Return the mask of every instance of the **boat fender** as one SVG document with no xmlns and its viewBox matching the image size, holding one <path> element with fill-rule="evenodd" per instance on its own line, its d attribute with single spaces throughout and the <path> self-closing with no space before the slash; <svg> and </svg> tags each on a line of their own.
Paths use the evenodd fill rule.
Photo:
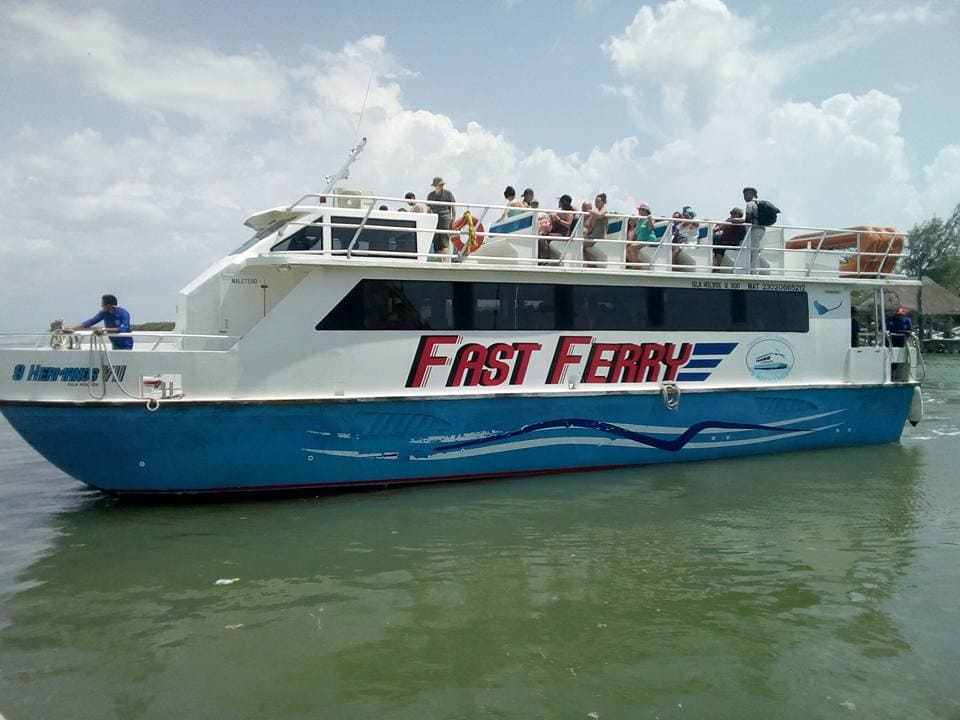
<svg viewBox="0 0 960 720">
<path fill-rule="evenodd" d="M 664 382 L 661 386 L 661 393 L 664 404 L 667 409 L 674 412 L 678 407 L 681 393 L 680 389 L 675 382 Z"/>
<path fill-rule="evenodd" d="M 922 393 L 920 387 L 916 386 L 913 391 L 913 395 L 908 415 L 908 420 L 912 426 L 916 426 L 922 418 L 923 414 L 923 408 Z"/>
<path fill-rule="evenodd" d="M 458 232 L 467 226 L 468 238 L 466 245 L 468 253 L 475 251 L 482 245 L 485 238 L 485 229 L 482 223 L 475 221 L 470 211 L 467 211 L 453 223 L 452 227 L 458 234 L 453 235 L 453 243 L 457 251 L 463 253 L 465 245 Z"/>
</svg>

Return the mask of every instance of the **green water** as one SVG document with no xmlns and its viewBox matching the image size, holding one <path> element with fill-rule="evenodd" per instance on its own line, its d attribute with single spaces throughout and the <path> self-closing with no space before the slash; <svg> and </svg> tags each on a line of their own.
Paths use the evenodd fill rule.
<svg viewBox="0 0 960 720">
<path fill-rule="evenodd" d="M 119 503 L 83 489 L 38 458 L 4 424 L 0 430 L 0 709 L 7 720 L 73 718 L 480 718 L 625 718 L 958 718 L 960 706 L 960 360 L 930 358 L 925 421 L 895 445 L 577 475 L 444 485 L 383 492 L 219 505 L 142 506 Z"/>
</svg>

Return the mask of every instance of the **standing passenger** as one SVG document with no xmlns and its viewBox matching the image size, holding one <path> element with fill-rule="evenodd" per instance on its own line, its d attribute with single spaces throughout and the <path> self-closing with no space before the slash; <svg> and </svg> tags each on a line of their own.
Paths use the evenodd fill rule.
<svg viewBox="0 0 960 720">
<path fill-rule="evenodd" d="M 583 248 L 583 255 L 585 260 L 595 262 L 600 258 L 593 249 L 596 241 L 606 238 L 608 220 L 606 207 L 607 197 L 605 193 L 598 193 L 595 199 L 593 209 L 590 213 L 585 229 Z"/>
<path fill-rule="evenodd" d="M 431 203 L 454 203 L 455 199 L 451 192 L 445 189 L 445 183 L 442 177 L 436 176 L 432 182 L 433 190 L 427 195 L 427 200 L 430 211 L 438 215 L 437 232 L 434 236 L 432 249 L 435 254 L 449 255 L 450 233 L 442 231 L 451 229 L 455 210 L 454 205 L 440 205 Z"/>
<path fill-rule="evenodd" d="M 751 274 L 756 274 L 759 263 L 760 245 L 765 234 L 765 227 L 759 223 L 758 194 L 756 188 L 746 186 L 743 190 L 743 197 L 745 204 L 745 222 L 750 225 L 747 238 L 749 254 L 749 268 Z"/>
</svg>

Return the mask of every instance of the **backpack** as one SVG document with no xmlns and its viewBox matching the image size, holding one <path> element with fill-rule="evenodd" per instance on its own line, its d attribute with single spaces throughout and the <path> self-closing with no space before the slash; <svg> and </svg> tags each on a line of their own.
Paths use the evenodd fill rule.
<svg viewBox="0 0 960 720">
<path fill-rule="evenodd" d="M 782 211 L 773 204 L 766 200 L 757 200 L 757 212 L 756 223 L 762 226 L 767 226 L 774 225 L 777 220 L 777 215 Z"/>
</svg>

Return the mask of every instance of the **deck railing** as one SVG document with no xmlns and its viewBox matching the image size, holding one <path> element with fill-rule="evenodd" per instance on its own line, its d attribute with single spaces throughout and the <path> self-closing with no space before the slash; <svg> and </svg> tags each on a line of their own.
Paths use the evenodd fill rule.
<svg viewBox="0 0 960 720">
<path fill-rule="evenodd" d="M 654 216 L 657 242 L 635 241 L 630 227 L 641 219 L 638 214 L 606 213 L 608 228 L 615 228 L 599 239 L 584 239 L 583 226 L 590 212 L 541 208 L 521 208 L 498 205 L 415 201 L 423 206 L 451 206 L 457 215 L 468 209 L 476 222 L 485 224 L 483 244 L 470 248 L 467 229 L 436 229 L 436 216 L 431 213 L 409 213 L 417 227 L 402 226 L 400 209 L 378 210 L 378 205 L 391 203 L 407 209 L 407 199 L 387 196 L 313 193 L 301 197 L 289 210 L 325 211 L 318 223 L 293 220 L 280 232 L 286 239 L 302 227 L 325 228 L 323 243 L 308 249 L 282 250 L 291 253 L 328 256 L 393 258 L 473 264 L 540 267 L 600 271 L 699 272 L 777 276 L 795 278 L 904 278 L 895 269 L 904 251 L 906 236 L 892 228 L 871 227 L 829 228 L 789 225 L 747 225 L 744 240 L 736 247 L 713 242 L 717 230 L 731 225 L 723 220 L 677 218 Z M 543 234 L 537 231 L 539 219 L 560 213 L 573 218 L 574 232 L 569 236 Z M 697 226 L 697 243 L 680 241 L 674 230 L 681 224 Z M 415 249 L 400 250 L 387 247 L 399 234 L 415 237 Z M 450 252 L 434 252 L 430 241 L 434 235 L 448 235 Z M 348 230 L 349 242 L 341 238 L 338 248 L 330 241 L 335 230 Z M 360 222 L 334 222 L 329 217 L 344 213 Z M 720 265 L 714 265 L 713 250 L 724 251 Z M 759 245 L 751 264 L 751 244 Z M 370 242 L 381 233 L 383 242 Z"/>
<path fill-rule="evenodd" d="M 137 331 L 129 333 L 109 333 L 105 338 L 134 338 L 133 352 L 174 351 L 215 352 L 223 352 L 232 348 L 240 340 L 238 336 L 194 334 L 185 334 L 173 332 L 146 332 Z M 94 331 L 69 332 L 54 331 L 43 333 L 0 333 L 0 348 L 9 349 L 37 349 L 48 348 L 67 351 L 89 351 Z M 116 352 L 131 352 L 125 349 Z"/>
</svg>

